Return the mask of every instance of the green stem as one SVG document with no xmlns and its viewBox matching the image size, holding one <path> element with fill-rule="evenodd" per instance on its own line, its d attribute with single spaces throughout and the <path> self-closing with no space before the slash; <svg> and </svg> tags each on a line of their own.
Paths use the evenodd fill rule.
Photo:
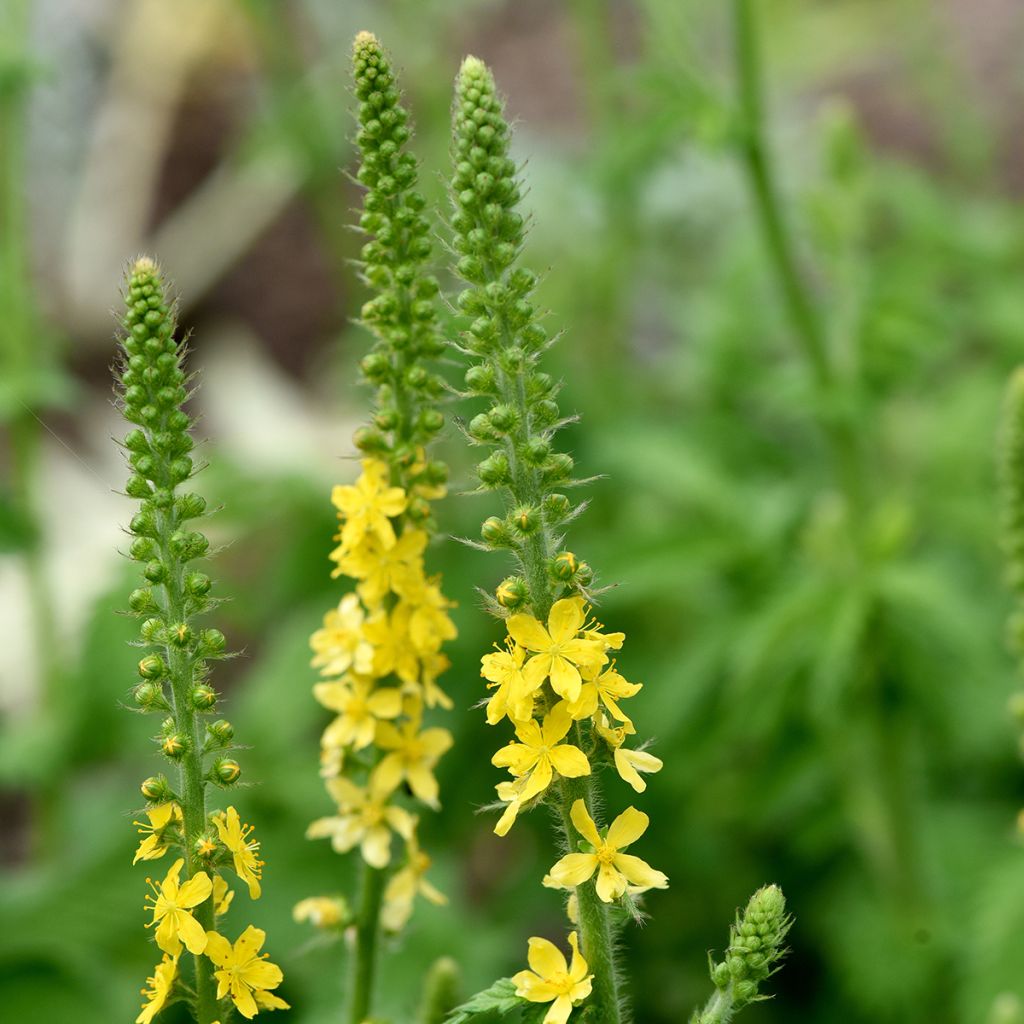
<svg viewBox="0 0 1024 1024">
<path fill-rule="evenodd" d="M 356 923 L 356 944 L 351 973 L 351 997 L 348 1016 L 348 1024 L 362 1024 L 368 1017 L 372 1001 L 376 968 L 379 934 L 379 921 L 386 875 L 385 871 L 363 861 L 360 901 Z"/>
<path fill-rule="evenodd" d="M 204 737 L 201 733 L 192 701 L 193 668 L 187 652 L 169 643 L 165 648 L 170 679 L 175 727 L 188 744 L 179 765 L 180 795 L 183 818 L 186 867 L 190 877 L 204 867 L 196 851 L 196 841 L 207 829 L 206 799 L 202 755 Z M 182 564 L 172 553 L 170 539 L 176 527 L 173 514 L 166 511 L 159 514 L 157 540 L 162 560 L 171 570 L 165 585 L 166 604 L 164 611 L 169 627 L 187 621 L 182 578 Z M 212 961 L 202 954 L 194 956 L 197 1024 L 212 1024 L 219 1016 L 214 985 Z M 212 897 L 195 907 L 193 914 L 206 931 L 214 928 L 214 907 Z"/>
<path fill-rule="evenodd" d="M 731 984 L 726 989 L 716 989 L 704 1007 L 694 1019 L 692 1024 L 728 1024 L 732 1019 L 734 1014 Z"/>
<path fill-rule="evenodd" d="M 845 410 L 834 411 L 838 382 L 830 361 L 825 331 L 798 267 L 793 241 L 784 219 L 773 167 L 765 140 L 764 125 L 763 86 L 753 6 L 754 0 L 733 0 L 734 49 L 739 88 L 741 123 L 739 149 L 766 250 L 792 328 L 813 376 L 818 394 L 818 415 L 834 458 L 841 485 L 851 506 L 854 533 L 860 524 L 856 512 L 863 507 L 864 491 L 862 464 L 856 435 L 851 429 Z"/>
</svg>

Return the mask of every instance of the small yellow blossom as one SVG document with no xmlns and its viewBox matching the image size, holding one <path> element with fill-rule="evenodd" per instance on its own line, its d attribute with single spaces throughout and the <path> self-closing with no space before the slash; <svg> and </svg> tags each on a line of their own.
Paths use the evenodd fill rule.
<svg viewBox="0 0 1024 1024">
<path fill-rule="evenodd" d="M 216 916 L 221 916 L 227 912 L 234 898 L 234 893 L 230 888 L 224 878 L 217 873 L 213 879 L 213 897 Z"/>
<path fill-rule="evenodd" d="M 401 600 L 389 613 L 383 609 L 377 611 L 367 619 L 363 632 L 364 639 L 373 646 L 372 675 L 381 679 L 394 672 L 404 683 L 417 683 L 419 679 L 419 664 L 416 652 L 409 635 L 409 626 L 414 607 Z"/>
<path fill-rule="evenodd" d="M 373 668 L 374 650 L 364 635 L 365 614 L 357 594 L 345 594 L 338 606 L 325 614 L 322 628 L 311 634 L 310 643 L 315 655 L 310 664 L 325 676 L 340 676 L 351 669 L 360 674 L 370 674 Z"/>
<path fill-rule="evenodd" d="M 191 913 L 191 909 L 206 900 L 212 892 L 212 883 L 205 871 L 200 871 L 183 883 L 179 883 L 179 875 L 185 861 L 180 858 L 174 862 L 162 883 L 157 883 L 147 880 L 155 895 L 146 898 L 151 905 L 153 916 L 150 926 L 156 926 L 156 942 L 160 949 L 172 956 L 180 954 L 182 943 L 194 956 L 203 953 L 206 943 L 206 936 L 203 928 Z"/>
<path fill-rule="evenodd" d="M 592 717 L 597 711 L 599 706 L 603 705 L 612 718 L 632 726 L 632 722 L 619 706 L 618 701 L 633 696 L 641 690 L 643 685 L 630 683 L 616 671 L 613 667 L 599 674 L 592 680 L 583 682 L 579 697 L 568 705 L 568 710 L 574 719 L 580 720 Z"/>
<path fill-rule="evenodd" d="M 150 1024 L 153 1018 L 165 1005 L 173 987 L 177 974 L 178 956 L 170 956 L 165 953 L 160 964 L 157 965 L 152 976 L 148 978 L 146 987 L 142 989 L 141 993 L 147 1001 L 136 1019 L 135 1024 Z"/>
<path fill-rule="evenodd" d="M 522 721 L 531 718 L 533 711 L 534 696 L 542 681 L 538 680 L 532 685 L 527 682 L 523 672 L 523 666 L 526 654 L 525 649 L 514 643 L 510 643 L 505 650 L 497 650 L 484 656 L 481 660 L 481 676 L 489 681 L 489 688 L 495 691 L 488 701 L 486 711 L 488 724 L 494 725 L 507 715 L 510 719 Z"/>
<path fill-rule="evenodd" d="M 138 828 L 139 833 L 144 836 L 137 849 L 133 861 L 133 865 L 140 860 L 151 860 L 161 858 L 166 852 L 169 845 L 166 833 L 172 825 L 179 824 L 182 820 L 182 812 L 180 806 L 174 801 L 169 801 L 146 810 L 149 824 L 137 821 L 133 822 Z"/>
<path fill-rule="evenodd" d="M 507 622 L 508 634 L 520 645 L 534 654 L 525 665 L 524 674 L 532 686 L 549 677 L 554 691 L 570 702 L 579 699 L 582 682 L 579 667 L 592 667 L 602 664 L 606 659 L 604 644 L 598 640 L 577 637 L 585 620 L 584 601 L 582 597 L 559 599 L 551 608 L 546 629 L 535 617 L 522 613 L 511 616 Z"/>
<path fill-rule="evenodd" d="M 331 576 L 343 575 L 359 581 L 357 588 L 359 594 L 370 605 L 377 604 L 390 592 L 403 595 L 420 581 L 423 575 L 423 555 L 428 538 L 425 531 L 408 527 L 391 547 L 387 547 L 374 535 L 366 535 L 359 545 L 346 551 L 343 547 L 337 548 L 330 557 L 338 563 Z"/>
<path fill-rule="evenodd" d="M 532 719 L 514 724 L 519 743 L 513 742 L 498 750 L 492 758 L 493 765 L 507 768 L 516 778 L 529 775 L 529 780 L 524 786 L 519 797 L 520 802 L 525 802 L 545 790 L 551 782 L 555 771 L 564 777 L 573 778 L 590 774 L 590 764 L 581 749 L 562 742 L 573 724 L 564 703 L 560 702 L 546 715 L 542 724 Z"/>
<path fill-rule="evenodd" d="M 258 857 L 260 842 L 248 839 L 254 829 L 251 825 L 242 825 L 235 807 L 228 807 L 226 814 L 222 812 L 212 818 L 213 823 L 217 829 L 220 839 L 233 855 L 234 868 L 237 875 L 248 885 L 250 896 L 254 900 L 260 897 L 260 880 L 262 873 L 263 862 Z"/>
<path fill-rule="evenodd" d="M 235 1006 L 243 1017 L 250 1019 L 258 1013 L 260 1008 L 288 1008 L 278 997 L 260 999 L 261 994 L 269 997 L 269 990 L 276 988 L 283 980 L 282 970 L 259 953 L 265 941 L 265 932 L 249 925 L 233 945 L 223 936 L 213 931 L 207 932 L 206 954 L 219 969 L 213 973 L 218 982 L 217 998 L 221 999 L 229 994 Z"/>
<path fill-rule="evenodd" d="M 424 702 L 429 709 L 438 706 L 450 711 L 453 706 L 452 700 L 436 683 L 437 677 L 444 673 L 451 665 L 450 659 L 441 652 L 425 653 L 421 658 L 421 668 L 422 672 L 419 684 Z"/>
<path fill-rule="evenodd" d="M 339 714 L 323 733 L 322 742 L 325 747 L 352 747 L 358 751 L 372 744 L 379 720 L 396 718 L 401 713 L 402 697 L 400 690 L 394 687 L 374 688 L 374 681 L 370 677 L 355 675 L 342 680 L 316 684 L 313 689 L 314 695 L 323 706 Z"/>
<path fill-rule="evenodd" d="M 365 459 L 362 464 L 363 472 L 354 485 L 339 485 L 334 487 L 331 500 L 338 510 L 342 523 L 341 537 L 344 548 L 355 548 L 368 533 L 374 535 L 386 549 L 396 544 L 396 536 L 390 519 L 403 513 L 408 502 L 403 488 L 389 486 L 389 467 L 379 460 Z"/>
<path fill-rule="evenodd" d="M 606 838 L 602 839 L 583 801 L 578 799 L 572 806 L 571 817 L 576 829 L 593 848 L 593 853 L 570 853 L 561 858 L 550 871 L 549 880 L 557 886 L 565 888 L 578 886 L 586 882 L 597 872 L 596 890 L 600 900 L 610 902 L 621 897 L 631 882 L 642 890 L 668 887 L 668 877 L 651 867 L 638 857 L 620 852 L 644 835 L 649 823 L 648 816 L 631 806 L 615 819 L 608 830 Z"/>
<path fill-rule="evenodd" d="M 431 858 L 419 848 L 415 831 L 407 841 L 407 861 L 405 866 L 397 871 L 388 882 L 384 893 L 381 918 L 382 927 L 388 932 L 398 932 L 403 929 L 411 916 L 416 895 L 421 894 L 430 902 L 436 905 L 447 905 L 447 897 L 426 879 L 425 875 L 431 864 Z"/>
<path fill-rule="evenodd" d="M 439 787 L 433 772 L 438 760 L 453 744 L 451 733 L 446 729 L 435 727 L 420 731 L 421 715 L 417 712 L 409 715 L 398 727 L 390 723 L 381 723 L 377 730 L 376 745 L 386 753 L 373 771 L 373 784 L 383 793 L 391 793 L 405 780 L 415 796 L 430 807 L 437 808 Z"/>
<path fill-rule="evenodd" d="M 531 969 L 518 972 L 512 979 L 516 986 L 516 993 L 519 997 L 535 1003 L 553 1002 L 543 1019 L 543 1024 L 565 1024 L 571 1014 L 573 1006 L 590 996 L 592 975 L 588 974 L 588 964 L 579 951 L 576 931 L 569 936 L 572 953 L 571 965 L 567 964 L 563 953 L 550 941 L 537 937 L 530 937 L 528 947 L 528 962 Z"/>
<path fill-rule="evenodd" d="M 344 777 L 327 780 L 327 789 L 338 805 L 338 815 L 318 819 L 309 826 L 306 833 L 308 838 L 330 838 L 335 852 L 346 853 L 358 844 L 365 860 L 373 867 L 381 868 L 389 864 L 392 829 L 407 841 L 415 825 L 415 818 L 403 808 L 387 804 L 387 794 L 371 788 L 365 789 Z"/>
<path fill-rule="evenodd" d="M 661 759 L 645 751 L 627 749 L 624 745 L 627 734 L 632 733 L 632 723 L 626 721 L 623 725 L 613 728 L 603 714 L 598 713 L 595 719 L 596 730 L 613 751 L 614 763 L 619 776 L 637 792 L 642 794 L 648 785 L 639 773 L 653 774 L 661 770 L 663 763 Z"/>
<path fill-rule="evenodd" d="M 349 919 L 350 913 L 347 902 L 342 897 L 309 897 L 296 904 L 292 911 L 293 919 L 297 922 L 309 921 L 314 927 L 325 929 L 337 927 Z"/>
<path fill-rule="evenodd" d="M 454 602 L 447 599 L 441 591 L 437 578 L 420 580 L 403 595 L 403 599 L 411 606 L 409 621 L 409 638 L 419 655 L 437 652 L 444 642 L 456 638 L 457 631 L 446 610 L 454 606 Z"/>
<path fill-rule="evenodd" d="M 495 788 L 499 799 L 507 805 L 503 813 L 494 827 L 494 833 L 499 836 L 505 836 L 513 825 L 525 801 L 522 796 L 523 790 L 530 780 L 528 775 L 519 778 L 497 784 Z"/>
</svg>

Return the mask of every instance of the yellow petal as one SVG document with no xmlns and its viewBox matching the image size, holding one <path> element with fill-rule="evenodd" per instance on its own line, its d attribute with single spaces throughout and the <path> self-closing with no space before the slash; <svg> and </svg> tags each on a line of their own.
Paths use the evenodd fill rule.
<svg viewBox="0 0 1024 1024">
<path fill-rule="evenodd" d="M 516 995 L 531 1002 L 548 1002 L 555 998 L 557 994 L 556 987 L 540 978 L 530 970 L 523 970 L 514 975 L 511 979 L 516 986 Z"/>
<path fill-rule="evenodd" d="M 605 902 L 610 902 L 618 898 L 624 893 L 627 886 L 627 878 L 609 864 L 601 864 L 598 874 L 596 885 L 596 890 L 600 899 Z"/>
<path fill-rule="evenodd" d="M 565 737 L 573 725 L 573 721 L 565 701 L 561 701 L 545 716 L 541 732 L 541 741 L 544 746 L 552 747 Z"/>
<path fill-rule="evenodd" d="M 549 980 L 554 978 L 558 975 L 567 973 L 568 967 L 564 956 L 558 948 L 548 940 L 540 937 L 530 937 L 528 944 L 528 962 L 531 969 L 543 980 Z"/>
<path fill-rule="evenodd" d="M 559 994 L 545 1016 L 543 1024 L 565 1024 L 571 1014 L 572 1008 L 572 1002 L 568 995 Z"/>
<path fill-rule="evenodd" d="M 584 610 L 584 600 L 580 597 L 561 599 L 552 606 L 548 620 L 548 631 L 555 643 L 562 644 L 575 637 L 583 623 L 585 618 Z"/>
<path fill-rule="evenodd" d="M 416 797 L 429 806 L 438 807 L 439 785 L 431 770 L 423 764 L 418 764 L 410 767 L 407 772 L 407 777 L 411 790 Z"/>
<path fill-rule="evenodd" d="M 634 885 L 646 888 L 657 888 L 662 889 L 668 887 L 668 877 L 663 873 L 653 868 L 640 858 L 632 855 L 619 853 L 615 856 L 613 862 L 616 868 Z"/>
<path fill-rule="evenodd" d="M 389 829 L 381 824 L 368 829 L 362 841 L 361 850 L 363 856 L 367 863 L 376 868 L 383 868 L 390 862 L 390 852 L 391 834 Z"/>
<path fill-rule="evenodd" d="M 552 638 L 537 619 L 529 615 L 520 613 L 512 616 L 505 622 L 508 633 L 519 645 L 530 651 L 537 652 L 548 651 L 553 645 Z"/>
<path fill-rule="evenodd" d="M 602 844 L 595 824 L 586 807 L 585 803 L 581 798 L 573 803 L 570 814 L 573 824 L 582 837 L 596 848 Z"/>
<path fill-rule="evenodd" d="M 520 799 L 525 802 L 540 794 L 550 785 L 553 774 L 550 759 L 545 756 L 540 758 L 525 785 L 521 794 Z"/>
<path fill-rule="evenodd" d="M 582 681 L 580 674 L 575 665 L 565 658 L 560 656 L 553 656 L 551 660 L 550 678 L 552 687 L 556 693 L 570 703 L 577 701 L 581 693 Z"/>
<path fill-rule="evenodd" d="M 562 744 L 551 749 L 548 756 L 553 767 L 561 775 L 566 778 L 575 778 L 590 774 L 591 768 L 588 760 L 584 753 L 577 747 L 567 744 Z"/>
<path fill-rule="evenodd" d="M 560 887 L 574 887 L 584 883 L 592 877 L 598 866 L 598 861 L 596 855 L 583 853 L 573 853 L 563 856 L 551 869 L 548 876 Z"/>
<path fill-rule="evenodd" d="M 248 1019 L 252 1018 L 259 1012 L 251 991 L 239 977 L 235 976 L 231 982 L 230 990 L 232 999 L 239 1012 Z"/>
<path fill-rule="evenodd" d="M 231 962 L 233 955 L 231 944 L 225 937 L 213 931 L 207 931 L 207 943 L 205 952 L 212 962 L 219 967 L 225 967 Z"/>
<path fill-rule="evenodd" d="M 204 952 L 207 944 L 206 932 L 196 919 L 186 911 L 179 911 L 175 914 L 177 933 L 187 949 L 194 955 L 198 955 Z"/>
<path fill-rule="evenodd" d="M 374 791 L 381 794 L 393 792 L 400 784 L 405 773 L 403 762 L 400 753 L 390 753 L 381 760 L 373 771 L 372 784 Z"/>
<path fill-rule="evenodd" d="M 578 934 L 574 931 L 569 934 L 569 941 L 573 951 L 571 964 L 569 974 L 571 980 L 578 983 L 583 981 L 587 973 L 588 967 L 587 962 L 580 952 L 578 942 Z"/>
<path fill-rule="evenodd" d="M 175 902 L 181 907 L 191 908 L 206 900 L 212 892 L 212 882 L 205 871 L 199 871 L 180 886 Z"/>
<path fill-rule="evenodd" d="M 624 849 L 641 837 L 648 827 L 649 821 L 649 816 L 633 807 L 629 807 L 617 817 L 610 827 L 607 836 L 607 845 L 615 849 Z"/>
</svg>

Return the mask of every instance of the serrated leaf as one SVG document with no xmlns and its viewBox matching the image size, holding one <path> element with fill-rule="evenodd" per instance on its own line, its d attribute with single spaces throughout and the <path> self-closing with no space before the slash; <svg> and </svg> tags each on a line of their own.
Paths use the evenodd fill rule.
<svg viewBox="0 0 1024 1024">
<path fill-rule="evenodd" d="M 500 978 L 488 988 L 477 993 L 464 1003 L 454 1009 L 446 1020 L 446 1024 L 462 1024 L 479 1015 L 492 1014 L 503 1016 L 521 1007 L 525 1002 L 515 994 L 515 985 L 511 978 Z"/>
</svg>

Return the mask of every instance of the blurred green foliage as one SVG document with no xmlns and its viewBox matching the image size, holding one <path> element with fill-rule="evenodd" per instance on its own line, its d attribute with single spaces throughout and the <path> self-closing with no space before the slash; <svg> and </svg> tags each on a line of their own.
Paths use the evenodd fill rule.
<svg viewBox="0 0 1024 1024">
<path fill-rule="evenodd" d="M 706 951 L 720 942 L 734 911 L 762 882 L 780 883 L 796 919 L 774 1000 L 746 1010 L 746 1020 L 947 1023 L 1013 1020 L 1013 996 L 1024 1000 L 1024 856 L 1012 833 L 1024 781 L 1004 706 L 1012 675 L 1001 641 L 1006 607 L 996 546 L 992 449 L 1004 380 L 1024 349 L 1024 214 L 1017 197 L 1000 186 L 1001 127 L 962 83 L 956 35 L 923 1 L 774 4 L 764 26 L 770 133 L 789 222 L 843 385 L 825 400 L 813 386 L 777 291 L 738 164 L 727 16 L 717 5 L 650 0 L 536 6 L 474 1 L 331 5 L 312 0 L 289 7 L 239 1 L 262 54 L 253 129 L 241 148 L 283 147 L 304 167 L 303 192 L 350 316 L 362 300 L 346 266 L 350 198 L 334 168 L 345 159 L 349 98 L 309 70 L 309 49 L 344 73 L 351 33 L 372 27 L 404 67 L 428 184 L 445 166 L 450 79 L 465 48 L 492 60 L 515 113 L 533 77 L 545 83 L 551 118 L 525 119 L 518 134 L 535 220 L 528 261 L 550 269 L 541 294 L 568 335 L 552 355 L 582 422 L 568 431 L 579 467 L 602 474 L 572 545 L 610 583 L 600 618 L 629 636 L 628 676 L 646 684 L 635 705 L 666 764 L 644 797 L 652 822 L 643 854 L 670 874 L 673 888 L 649 898 L 650 921 L 623 944 L 639 1021 L 681 1021 L 707 996 Z M 118 708 L 132 682 L 131 623 L 115 614 L 133 584 L 126 564 L 73 645 L 53 660 L 36 716 L 9 711 L 1 752 L 6 869 L 0 887 L 0 1005 L 11 1020 L 132 1020 L 153 957 L 142 932 L 143 870 L 130 868 L 136 786 L 154 767 L 143 721 Z M 325 811 L 316 762 L 321 715 L 311 696 L 306 637 L 338 592 L 328 576 L 332 514 L 323 484 L 300 472 L 259 473 L 219 451 L 214 436 L 201 486 L 220 512 L 225 632 L 247 647 L 219 678 L 245 750 L 242 818 L 258 822 L 268 869 L 256 923 L 268 923 L 295 1020 L 316 1024 L 337 1017 L 343 952 L 290 921 L 290 906 L 303 896 L 347 888 L 346 861 L 301 837 L 307 821 Z M 477 660 L 498 635 L 473 592 L 504 575 L 498 561 L 452 543 L 442 554 L 460 631 L 446 685 L 461 712 L 451 716 L 457 744 L 440 767 L 445 812 L 423 824 L 451 908 L 422 907 L 385 962 L 384 1009 L 410 1020 L 423 972 L 440 952 L 460 961 L 466 995 L 518 967 L 526 936 L 561 929 L 561 900 L 538 885 L 550 854 L 543 813 L 530 816 L 504 841 L 472 812 L 494 795 Z M 31 466 L 38 444 L 23 410 L 80 409 L 52 362 L 53 347 L 25 343 L 73 331 L 42 319 L 47 306 L 28 286 L 25 150 L 19 141 L 30 92 L 61 72 L 54 51 L 31 52 L 48 7 L 14 3 L 0 27 L 0 128 L 5 134 L 1 298 L 3 394 L 18 392 L 24 404 L 0 403 L 16 466 Z M 903 156 L 828 69 L 905 52 L 891 96 L 913 110 L 925 151 Z M 23 472 L 0 497 L 0 545 L 13 562 L 40 555 L 37 488 Z M 330 374 L 303 385 L 360 418 L 366 397 L 350 383 L 367 340 L 357 329 L 328 332 Z M 842 496 L 821 422 L 845 421 L 856 435 L 868 493 L 858 508 Z M 487 499 L 451 497 L 438 511 L 451 535 L 473 535 Z M 469 461 L 452 429 L 445 454 L 468 481 Z M 307 294 L 282 265 L 274 286 Z M 302 18 L 317 29 L 297 40 L 286 34 Z"/>
</svg>

